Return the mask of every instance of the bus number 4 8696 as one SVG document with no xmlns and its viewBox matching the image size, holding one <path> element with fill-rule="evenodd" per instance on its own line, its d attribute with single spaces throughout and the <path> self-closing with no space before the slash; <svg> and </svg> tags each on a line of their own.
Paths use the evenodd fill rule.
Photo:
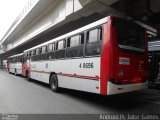
<svg viewBox="0 0 160 120">
<path fill-rule="evenodd" d="M 81 63 L 79 64 L 79 68 L 87 68 L 85 69 L 90 68 L 94 68 L 94 63 L 93 62 L 91 63 Z"/>
</svg>

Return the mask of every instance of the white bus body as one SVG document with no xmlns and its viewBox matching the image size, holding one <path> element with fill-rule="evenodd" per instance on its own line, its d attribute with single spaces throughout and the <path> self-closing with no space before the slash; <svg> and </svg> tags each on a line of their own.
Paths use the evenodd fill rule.
<svg viewBox="0 0 160 120">
<path fill-rule="evenodd" d="M 12 73 L 16 75 L 22 75 L 22 59 L 23 53 L 19 54 L 8 57 L 9 60 L 8 65 L 9 63 L 8 68 L 9 73 Z"/>
</svg>

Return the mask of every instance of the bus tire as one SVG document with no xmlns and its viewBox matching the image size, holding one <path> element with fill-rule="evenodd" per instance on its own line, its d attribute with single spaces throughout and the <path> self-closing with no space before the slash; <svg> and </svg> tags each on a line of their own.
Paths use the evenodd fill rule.
<svg viewBox="0 0 160 120">
<path fill-rule="evenodd" d="M 31 80 L 29 76 L 29 72 L 27 70 L 26 73 L 26 78 L 30 83 Z"/>
<path fill-rule="evenodd" d="M 56 74 L 52 74 L 50 78 L 50 81 L 49 82 L 51 90 L 55 92 L 59 92 L 58 81 L 57 75 Z"/>
<path fill-rule="evenodd" d="M 17 70 L 15 68 L 15 76 L 17 76 Z"/>
</svg>

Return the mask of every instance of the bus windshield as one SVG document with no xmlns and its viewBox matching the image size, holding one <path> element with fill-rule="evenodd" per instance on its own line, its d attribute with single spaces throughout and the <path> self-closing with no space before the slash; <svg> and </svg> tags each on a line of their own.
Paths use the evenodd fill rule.
<svg viewBox="0 0 160 120">
<path fill-rule="evenodd" d="M 131 21 L 129 21 L 117 18 L 115 19 L 114 20 L 114 25 L 116 28 L 117 37 L 118 43 L 120 48 L 124 50 L 127 50 L 128 53 L 130 51 L 145 52 L 145 30 L 137 24 Z"/>
</svg>

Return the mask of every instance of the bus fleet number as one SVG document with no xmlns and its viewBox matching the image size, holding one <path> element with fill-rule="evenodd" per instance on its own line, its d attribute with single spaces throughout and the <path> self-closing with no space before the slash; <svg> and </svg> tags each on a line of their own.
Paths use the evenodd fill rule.
<svg viewBox="0 0 160 120">
<path fill-rule="evenodd" d="M 91 63 L 80 63 L 79 68 L 87 68 L 85 69 L 90 68 L 94 68 L 94 63 L 93 62 Z"/>
</svg>

